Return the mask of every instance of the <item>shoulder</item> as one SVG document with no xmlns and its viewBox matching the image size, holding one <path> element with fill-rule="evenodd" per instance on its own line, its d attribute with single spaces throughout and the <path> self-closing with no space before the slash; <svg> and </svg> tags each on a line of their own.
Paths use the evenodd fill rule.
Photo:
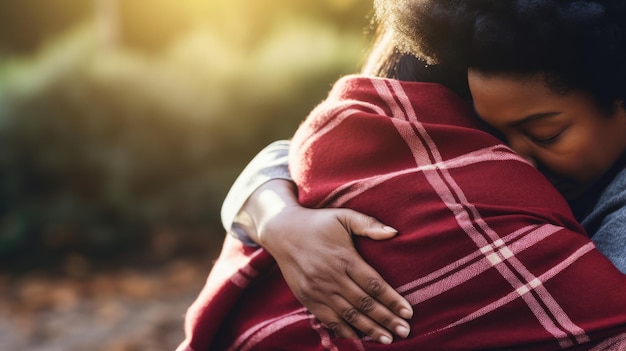
<svg viewBox="0 0 626 351">
<path fill-rule="evenodd" d="M 597 204 L 596 208 L 605 208 L 610 207 L 616 210 L 626 211 L 626 207 L 616 208 L 616 204 L 617 205 L 626 205 L 626 168 L 619 172 L 613 180 L 605 189 L 602 193 Z"/>
<path fill-rule="evenodd" d="M 617 230 L 622 231 L 622 228 L 626 228 L 626 168 L 618 173 L 611 183 L 604 189 L 596 204 L 589 215 L 585 217 L 582 223 L 585 228 L 588 232 L 590 236 L 595 237 L 599 231 L 605 231 L 609 228 L 612 232 Z"/>
<path fill-rule="evenodd" d="M 603 192 L 597 204 L 589 216 L 582 223 L 585 227 L 599 251 L 603 254 L 621 271 L 626 273 L 626 170 L 622 170 Z"/>
</svg>

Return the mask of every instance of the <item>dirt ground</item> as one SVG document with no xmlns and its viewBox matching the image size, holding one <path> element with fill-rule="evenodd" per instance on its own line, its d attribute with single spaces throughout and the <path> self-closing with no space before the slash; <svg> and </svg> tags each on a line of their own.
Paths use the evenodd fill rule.
<svg viewBox="0 0 626 351">
<path fill-rule="evenodd" d="M 129 351 L 142 350 L 151 351 L 173 351 L 183 338 L 183 320 L 185 311 L 198 294 L 206 278 L 215 255 L 211 254 L 200 258 L 176 258 L 157 266 L 145 267 L 124 266 L 104 269 L 90 269 L 78 256 L 67 267 L 73 267 L 59 274 L 40 271 L 18 276 L 0 275 L 0 351 Z"/>
</svg>

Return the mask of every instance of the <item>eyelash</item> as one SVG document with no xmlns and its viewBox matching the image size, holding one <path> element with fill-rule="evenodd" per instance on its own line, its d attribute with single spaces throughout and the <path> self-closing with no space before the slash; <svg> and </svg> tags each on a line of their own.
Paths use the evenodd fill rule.
<svg viewBox="0 0 626 351">
<path fill-rule="evenodd" d="M 558 140 L 562 134 L 564 130 L 562 130 L 552 136 L 545 138 L 540 138 L 534 137 L 530 135 L 527 135 L 528 138 L 535 143 L 542 145 L 548 145 L 552 144 Z"/>
</svg>

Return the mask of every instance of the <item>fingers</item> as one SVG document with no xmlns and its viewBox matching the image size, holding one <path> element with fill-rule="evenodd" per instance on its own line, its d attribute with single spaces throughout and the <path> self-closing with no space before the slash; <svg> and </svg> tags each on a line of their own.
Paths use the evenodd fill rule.
<svg viewBox="0 0 626 351">
<path fill-rule="evenodd" d="M 407 301 L 377 274 L 375 273 L 354 273 L 355 277 L 354 278 L 358 285 L 370 296 L 376 299 L 394 313 L 402 318 L 409 319 L 413 317 L 413 309 L 409 302 Z"/>
<path fill-rule="evenodd" d="M 345 267 L 347 273 L 355 285 L 342 287 L 342 295 L 349 305 L 361 312 L 361 316 L 357 315 L 360 325 L 353 323 L 349 320 L 346 321 L 359 330 L 369 335 L 373 331 L 379 335 L 384 335 L 381 330 L 390 331 L 403 338 L 409 335 L 410 325 L 403 319 L 410 319 L 414 313 L 410 304 L 396 291 L 370 266 L 359 256 L 347 261 Z M 396 230 L 379 222 L 374 218 L 349 209 L 345 209 L 338 216 L 339 220 L 346 229 L 354 234 L 368 237 L 378 240 L 390 238 L 397 234 Z M 372 327 L 371 323 L 384 327 L 386 330 L 376 326 Z"/>
<path fill-rule="evenodd" d="M 342 291 L 343 302 L 339 301 L 334 303 L 339 307 L 344 320 L 357 329 L 365 334 L 370 336 L 376 340 L 383 342 L 382 337 L 387 337 L 390 342 L 394 334 L 402 338 L 406 338 L 410 331 L 410 326 L 408 322 L 402 318 L 392 309 L 381 300 L 395 307 L 401 306 L 397 310 L 406 310 L 405 315 L 412 314 L 411 306 L 396 292 L 380 278 L 375 278 L 375 281 L 371 280 L 362 286 L 358 285 L 358 281 L 352 277 L 357 284 L 348 287 L 344 287 Z"/>
<path fill-rule="evenodd" d="M 334 295 L 331 299 L 331 304 L 335 307 L 337 311 L 341 311 L 339 315 L 330 310 L 323 312 L 319 310 L 310 312 L 315 314 L 321 322 L 334 332 L 337 336 L 345 338 L 356 338 L 358 337 L 352 328 L 353 327 L 374 340 L 384 344 L 390 344 L 393 340 L 393 336 L 391 333 L 369 318 L 339 295 Z"/>
<path fill-rule="evenodd" d="M 410 331 L 410 324 L 394 312 L 395 310 L 385 305 L 382 301 L 404 312 L 404 316 L 408 318 L 412 313 L 411 306 L 396 292 L 368 265 L 353 252 L 352 259 L 345 259 L 342 265 L 344 267 L 340 272 L 318 275 L 311 279 L 302 280 L 287 279 L 295 284 L 291 287 L 300 301 L 325 325 L 334 331 L 337 336 L 351 338 L 356 337 L 355 330 L 381 343 L 390 343 L 394 338 L 394 334 L 402 338 L 406 338 Z"/>
<path fill-rule="evenodd" d="M 327 306 L 322 304 L 318 304 L 310 307 L 309 310 L 321 323 L 331 330 L 336 335 L 343 338 L 358 338 L 358 336 L 355 332 L 346 322 L 343 318 L 330 308 Z"/>
<path fill-rule="evenodd" d="M 362 261 L 355 261 L 346 267 L 347 272 L 350 277 L 358 287 L 358 290 L 352 291 L 350 295 L 344 294 L 349 302 L 355 306 L 357 306 L 372 319 L 389 330 L 402 337 L 407 337 L 409 330 L 409 324 L 403 319 L 410 319 L 413 315 L 413 310 L 411 305 L 396 291 L 368 264 Z M 369 308 L 363 307 L 368 304 L 370 299 L 375 302 L 373 304 L 374 308 Z"/>
<path fill-rule="evenodd" d="M 349 209 L 343 209 L 338 217 L 346 229 L 353 234 L 370 238 L 376 240 L 382 240 L 391 238 L 397 234 L 397 230 L 378 221 L 377 219 Z"/>
</svg>

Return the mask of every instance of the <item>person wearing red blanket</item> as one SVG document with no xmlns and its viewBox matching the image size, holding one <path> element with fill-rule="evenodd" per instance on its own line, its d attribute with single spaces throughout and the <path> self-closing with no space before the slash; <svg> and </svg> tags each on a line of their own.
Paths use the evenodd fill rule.
<svg viewBox="0 0 626 351">
<path fill-rule="evenodd" d="M 427 50 L 439 60 L 468 60 L 467 52 L 460 54 L 477 43 L 478 55 L 474 55 L 474 65 L 479 64 L 484 72 L 474 69 L 470 73 L 476 98 L 478 112 L 505 133 L 512 146 L 539 166 L 546 175 L 557 173 L 566 182 L 558 185 L 572 201 L 579 218 L 598 247 L 623 273 L 626 268 L 626 252 L 622 235 L 626 217 L 626 172 L 619 154 L 623 148 L 623 93 L 626 80 L 624 36 L 615 33 L 624 33 L 624 4 L 620 1 L 442 1 L 390 1 L 378 3 L 395 4 L 394 24 L 405 28 L 400 31 L 408 40 L 399 43 L 417 50 Z M 349 324 L 371 336 L 390 335 L 381 326 L 401 336 L 407 335 L 403 325 L 389 310 L 405 318 L 406 303 L 356 254 L 347 237 L 347 230 L 377 238 L 393 236 L 371 218 L 343 209 L 306 210 L 290 197 L 288 181 L 271 181 L 261 187 L 260 194 L 282 194 L 289 205 L 277 210 L 275 204 L 261 205 L 259 200 L 270 197 L 252 195 L 244 206 L 242 219 L 253 219 L 254 226 L 247 228 L 247 232 L 238 231 L 239 216 L 223 216 L 225 227 L 243 238 L 247 234 L 274 255 L 290 286 L 302 302 L 321 320 L 346 338 L 355 336 L 342 317 L 356 307 Z M 421 40 L 427 32 L 431 39 L 411 44 L 416 27 L 421 29 Z M 546 109 L 551 113 L 537 119 L 525 120 L 524 116 Z M 438 7 L 434 16 L 424 18 L 426 4 Z M 268 148 L 276 155 L 284 150 L 284 143 L 275 143 Z M 240 208 L 242 203 L 232 203 L 230 193 L 223 208 Z M 372 279 L 383 293 L 373 292 L 368 284 Z M 395 70 L 398 78 L 407 79 L 405 68 Z M 362 301 L 372 301 L 367 311 L 360 308 Z M 549 74 L 525 74 L 537 69 Z M 582 189 L 588 190 L 576 198 L 571 196 Z M 263 171 L 265 178 L 276 173 Z M 303 226 L 310 221 L 315 221 L 315 226 Z M 285 170 L 280 177 L 290 179 Z M 269 207 L 269 218 L 263 215 Z M 499 75 L 499 70 L 509 74 Z"/>
<path fill-rule="evenodd" d="M 558 349 L 605 350 L 624 342 L 626 329 L 626 278 L 595 248 L 557 191 L 536 169 L 484 129 L 466 101 L 443 85 L 364 76 L 349 76 L 336 83 L 327 100 L 317 107 L 295 134 L 290 155 L 290 169 L 299 191 L 299 200 L 305 207 L 345 207 L 369 214 L 396 228 L 400 235 L 385 241 L 354 238 L 359 252 L 420 314 L 410 319 L 411 335 L 389 346 L 369 339 L 338 339 L 300 304 L 285 282 L 268 252 L 228 237 L 204 289 L 187 314 L 187 338 L 178 350 L 468 350 L 501 349 L 554 350 Z"/>
</svg>

